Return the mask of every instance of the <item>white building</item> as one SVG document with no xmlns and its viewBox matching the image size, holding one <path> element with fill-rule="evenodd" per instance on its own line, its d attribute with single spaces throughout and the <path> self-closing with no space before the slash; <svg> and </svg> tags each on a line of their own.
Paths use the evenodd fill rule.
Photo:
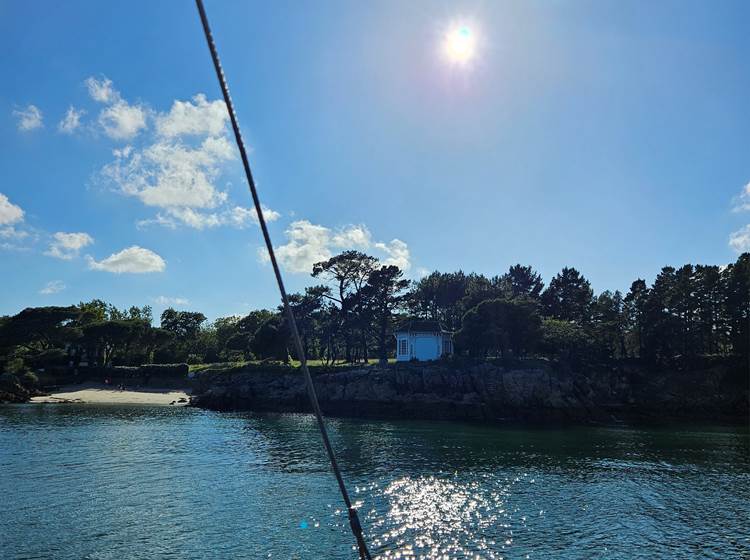
<svg viewBox="0 0 750 560">
<path fill-rule="evenodd" d="M 436 360 L 445 355 L 451 355 L 453 351 L 452 333 L 442 329 L 437 321 L 412 320 L 403 323 L 395 330 L 394 335 L 396 339 L 396 361 L 409 361 L 414 359 L 420 361 Z"/>
</svg>

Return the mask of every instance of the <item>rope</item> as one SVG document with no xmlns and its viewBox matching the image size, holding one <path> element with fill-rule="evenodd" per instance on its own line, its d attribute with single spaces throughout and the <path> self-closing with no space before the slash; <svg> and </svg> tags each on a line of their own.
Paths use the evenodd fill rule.
<svg viewBox="0 0 750 560">
<path fill-rule="evenodd" d="M 217 49 L 210 28 L 202 0 L 195 0 L 206 39 L 229 115 L 235 138 L 241 157 L 248 184 L 253 200 L 259 223 L 277 282 L 286 315 L 291 331 L 295 349 L 300 360 L 309 399 L 312 406 L 326 451 L 341 494 L 347 508 L 351 530 L 356 540 L 361 560 L 372 560 L 364 539 L 357 511 L 352 504 L 338 465 L 326 428 L 312 379 L 306 362 L 306 358 L 293 312 L 290 305 L 267 226 L 264 218 L 263 211 L 252 174 L 249 162 L 224 73 L 220 61 Z"/>
</svg>

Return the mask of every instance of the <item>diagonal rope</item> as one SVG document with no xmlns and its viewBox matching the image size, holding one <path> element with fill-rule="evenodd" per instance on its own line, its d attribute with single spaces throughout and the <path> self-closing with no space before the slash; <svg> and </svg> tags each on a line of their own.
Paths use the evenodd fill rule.
<svg viewBox="0 0 750 560">
<path fill-rule="evenodd" d="M 353 506 L 344 482 L 329 438 L 310 373 L 306 362 L 306 358 L 293 312 L 290 305 L 267 226 L 264 218 L 263 211 L 254 181 L 232 101 L 202 0 L 196 0 L 203 29 L 230 118 L 236 142 L 239 149 L 248 184 L 253 200 L 259 222 L 283 303 L 284 308 L 291 331 L 295 349 L 300 360 L 309 399 L 312 406 L 326 451 L 348 512 L 351 529 L 356 539 L 361 560 L 372 560 L 363 536 L 357 512 Z"/>
</svg>

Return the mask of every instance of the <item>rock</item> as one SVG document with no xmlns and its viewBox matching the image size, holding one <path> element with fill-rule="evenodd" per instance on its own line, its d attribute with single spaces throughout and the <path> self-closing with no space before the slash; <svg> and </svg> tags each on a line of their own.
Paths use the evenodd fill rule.
<svg viewBox="0 0 750 560">
<path fill-rule="evenodd" d="M 536 360 L 533 366 L 507 369 L 489 362 L 460 367 L 448 363 L 397 365 L 386 368 L 373 367 L 317 374 L 313 378 L 324 414 L 335 416 L 480 420 L 513 419 L 548 421 L 598 421 L 651 419 L 663 417 L 696 418 L 747 417 L 747 378 L 730 366 L 692 372 L 665 372 L 655 375 L 636 368 L 619 372 L 617 368 L 585 374 L 559 371 Z M 190 405 L 219 410 L 243 410 L 289 412 L 310 412 L 303 377 L 291 367 L 280 373 L 263 371 L 254 368 L 215 374 L 197 390 Z"/>
</svg>

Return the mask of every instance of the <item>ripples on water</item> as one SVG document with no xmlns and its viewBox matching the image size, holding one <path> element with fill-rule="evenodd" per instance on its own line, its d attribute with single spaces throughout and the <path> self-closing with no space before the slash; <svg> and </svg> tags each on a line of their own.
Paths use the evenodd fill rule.
<svg viewBox="0 0 750 560">
<path fill-rule="evenodd" d="M 372 551 L 380 558 L 482 558 L 486 559 L 565 558 L 649 559 L 656 558 L 750 558 L 750 452 L 747 428 L 676 429 L 594 428 L 542 429 L 493 428 L 444 423 L 332 421 L 328 424 L 344 473 L 358 506 Z M 0 558 L 25 559 L 267 558 L 330 559 L 355 558 L 347 521 L 312 418 L 302 415 L 263 416 L 219 414 L 184 408 L 20 405 L 0 407 Z"/>
</svg>

